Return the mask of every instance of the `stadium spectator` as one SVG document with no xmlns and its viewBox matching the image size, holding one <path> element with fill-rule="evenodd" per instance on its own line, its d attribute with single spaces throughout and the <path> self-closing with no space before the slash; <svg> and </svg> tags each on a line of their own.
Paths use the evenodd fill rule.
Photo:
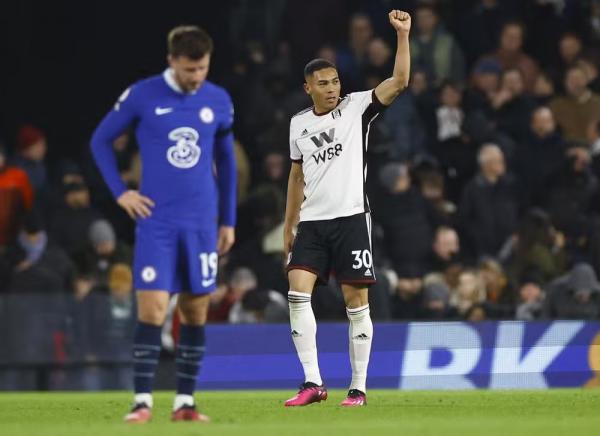
<svg viewBox="0 0 600 436">
<path fill-rule="evenodd" d="M 351 92 L 364 88 L 364 75 L 370 43 L 373 36 L 373 29 L 371 21 L 367 15 L 360 13 L 356 13 L 350 19 L 347 45 L 341 48 L 336 52 L 337 66 L 340 75 L 344 80 L 344 88 L 345 92 Z"/>
<path fill-rule="evenodd" d="M 538 275 L 534 273 L 531 273 L 524 276 L 519 285 L 519 301 L 516 308 L 515 317 L 518 320 L 529 321 L 533 321 L 541 318 L 544 306 L 545 293 L 542 287 L 542 282 Z"/>
<path fill-rule="evenodd" d="M 247 292 L 240 301 L 237 301 L 232 307 L 229 316 L 229 322 L 234 324 L 247 323 L 282 323 L 288 320 L 288 306 L 286 298 L 280 293 L 273 290 L 268 290 L 254 289 Z"/>
<path fill-rule="evenodd" d="M 564 250 L 565 242 L 564 235 L 553 228 L 549 216 L 543 209 L 534 208 L 527 211 L 520 220 L 515 235 L 504 248 L 503 259 L 507 265 L 507 270 L 511 283 L 518 284 L 522 276 L 530 271 L 536 271 L 540 278 L 541 282 L 545 283 L 564 273 L 567 260 L 567 256 Z"/>
<path fill-rule="evenodd" d="M 576 65 L 569 68 L 566 73 L 564 85 L 567 95 L 555 97 L 550 103 L 550 107 L 554 114 L 558 124 L 561 128 L 566 140 L 573 141 L 585 141 L 586 137 L 586 130 L 588 126 L 597 116 L 600 111 L 600 97 L 592 92 L 588 87 L 588 79 L 585 72 L 581 66 Z"/>
<path fill-rule="evenodd" d="M 12 293 L 38 293 L 42 294 L 53 293 L 72 293 L 75 269 L 73 263 L 62 249 L 49 241 L 39 213 L 35 211 L 28 215 L 24 223 L 23 229 L 19 234 L 14 251 L 10 256 L 14 261 L 14 267 L 8 290 Z"/>
<path fill-rule="evenodd" d="M 440 23 L 440 19 L 435 7 L 430 3 L 418 3 L 414 15 L 417 32 L 412 35 L 410 41 L 411 61 L 414 66 L 425 71 L 433 84 L 438 85 L 447 79 L 457 82 L 463 82 L 465 78 L 465 63 L 462 51 L 453 36 L 446 31 Z"/>
<path fill-rule="evenodd" d="M 509 68 L 502 73 L 500 89 L 492 98 L 492 105 L 494 109 L 494 117 L 498 129 L 507 134 L 515 141 L 520 142 L 525 139 L 529 130 L 529 121 L 533 110 L 535 106 L 534 102 L 525 93 L 525 87 L 524 78 L 520 70 L 513 68 Z"/>
<path fill-rule="evenodd" d="M 450 306 L 456 310 L 458 315 L 459 316 L 465 319 L 470 319 L 469 311 L 480 304 L 485 301 L 485 288 L 475 270 L 469 269 L 465 269 L 460 274 L 458 278 L 458 283 L 457 287 L 451 290 L 450 301 Z"/>
<path fill-rule="evenodd" d="M 472 86 L 466 91 L 465 100 L 465 106 L 470 111 L 479 111 L 488 118 L 492 118 L 494 111 L 492 104 L 493 98 L 498 91 L 500 83 L 500 78 L 502 71 L 501 65 L 495 59 L 482 59 L 477 63 L 473 69 L 471 77 L 471 82 Z"/>
<path fill-rule="evenodd" d="M 7 154 L 4 146 L 0 143 L 0 250 L 0 256 L 7 247 L 11 245 L 17 235 L 25 214 L 33 207 L 34 192 L 27 175 L 22 169 L 8 165 L 7 162 Z"/>
<path fill-rule="evenodd" d="M 48 181 L 46 165 L 44 161 L 47 150 L 47 142 L 45 133 L 39 129 L 29 124 L 21 127 L 18 132 L 17 137 L 17 147 L 16 154 L 13 159 L 14 165 L 24 170 L 27 174 L 30 182 L 36 194 L 36 201 L 40 202 L 43 193 L 47 188 Z"/>
<path fill-rule="evenodd" d="M 89 286 L 91 290 L 101 291 L 107 293 L 110 289 L 110 272 L 115 265 L 120 265 L 130 268 L 132 258 L 131 249 L 122 242 L 117 240 L 115 232 L 111 224 L 105 220 L 96 220 L 91 225 L 89 229 L 89 243 L 86 247 L 83 252 L 79 253 L 75 259 L 77 267 L 79 285 L 82 287 Z"/>
<path fill-rule="evenodd" d="M 459 207 L 459 220 L 462 231 L 474 255 L 478 258 L 485 256 L 495 256 L 515 228 L 518 208 L 515 188 L 512 178 L 506 174 L 504 155 L 498 146 L 494 144 L 484 144 L 480 150 L 478 156 L 480 171 L 465 187 Z"/>
<path fill-rule="evenodd" d="M 511 69 L 517 69 L 522 73 L 526 90 L 531 91 L 538 73 L 538 67 L 536 62 L 523 51 L 523 47 L 525 36 L 525 31 L 524 27 L 520 22 L 514 21 L 509 21 L 503 25 L 497 50 L 493 53 L 484 56 L 497 60 L 505 71 Z"/>
<path fill-rule="evenodd" d="M 494 50 L 503 25 L 509 19 L 512 14 L 511 7 L 506 1 L 494 0 L 478 0 L 466 14 L 464 15 L 459 23 L 458 34 L 461 45 L 464 49 L 466 58 L 468 65 L 472 65 L 481 56 Z"/>
<path fill-rule="evenodd" d="M 527 139 L 521 142 L 515 153 L 515 172 L 518 178 L 522 206 L 526 207 L 539 203 L 541 193 L 550 176 L 558 170 L 563 162 L 566 146 L 556 125 L 553 113 L 548 107 L 539 107 L 532 113 Z"/>
<path fill-rule="evenodd" d="M 425 272 L 426 263 L 433 238 L 433 232 L 436 222 L 432 209 L 417 188 L 413 186 L 408 166 L 401 163 L 390 163 L 383 168 L 380 173 L 380 181 L 386 192 L 382 200 L 381 207 L 374 209 L 374 218 L 384 229 L 384 248 L 395 270 L 399 271 L 404 264 L 414 265 L 421 273 Z"/>
<path fill-rule="evenodd" d="M 450 293 L 448 286 L 443 282 L 435 279 L 431 280 L 426 278 L 423 291 L 423 318 L 428 319 L 440 320 L 453 318 L 456 315 L 453 309 L 449 306 Z"/>
<path fill-rule="evenodd" d="M 441 226 L 436 229 L 431 252 L 429 256 L 427 270 L 429 272 L 436 272 L 443 273 L 451 266 L 460 262 L 460 242 L 458 234 L 453 228 L 445 226 Z"/>
<path fill-rule="evenodd" d="M 547 297 L 543 312 L 545 318 L 558 319 L 600 320 L 600 284 L 593 269 L 589 264 L 581 263 L 574 266 L 567 274 L 556 279 L 547 285 Z"/>
<path fill-rule="evenodd" d="M 87 240 L 83 235 L 88 235 L 91 224 L 101 217 L 100 213 L 93 208 L 90 203 L 90 194 L 87 185 L 83 182 L 71 182 L 63 185 L 63 202 L 60 207 L 53 215 L 50 227 L 50 237 L 64 249 L 73 258 L 83 251 L 84 251 L 87 244 Z"/>
<path fill-rule="evenodd" d="M 542 204 L 549 214 L 554 225 L 570 239 L 576 237 L 586 225 L 589 214 L 595 206 L 595 199 L 598 192 L 598 180 L 591 171 L 591 160 L 589 152 L 585 146 L 567 148 L 566 156 L 560 168 L 552 174 L 546 182 Z"/>
<path fill-rule="evenodd" d="M 547 106 L 555 94 L 555 85 L 552 79 L 549 74 L 545 71 L 540 71 L 537 77 L 532 91 L 531 96 L 538 105 L 543 106 Z"/>
<path fill-rule="evenodd" d="M 583 44 L 580 37 L 574 33 L 568 32 L 561 36 L 558 46 L 559 60 L 558 70 L 555 79 L 558 83 L 564 83 L 565 76 L 569 68 L 576 65 L 582 53 L 583 48 Z"/>
<path fill-rule="evenodd" d="M 392 318 L 398 320 L 413 320 L 422 318 L 424 313 L 423 279 L 419 270 L 408 264 L 404 264 L 397 272 L 397 278 L 391 299 L 391 308 Z"/>
</svg>

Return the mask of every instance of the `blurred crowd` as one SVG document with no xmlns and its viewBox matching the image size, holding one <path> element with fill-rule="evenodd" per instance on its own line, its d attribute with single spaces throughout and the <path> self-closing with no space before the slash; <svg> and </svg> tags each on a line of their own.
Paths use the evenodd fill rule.
<svg viewBox="0 0 600 436">
<path fill-rule="evenodd" d="M 411 48 L 412 70 L 409 88 L 371 125 L 368 189 L 374 224 L 374 257 L 379 281 L 370 290 L 371 314 L 376 320 L 600 319 L 600 138 L 600 1 L 595 0 L 363 1 L 322 0 L 318 2 L 274 1 L 237 1 L 227 35 L 212 35 L 232 40 L 233 61 L 228 74 L 211 79 L 229 89 L 236 107 L 236 154 L 238 163 L 239 193 L 237 241 L 231 253 L 220 259 L 219 287 L 213 295 L 210 319 L 214 322 L 283 322 L 287 315 L 282 232 L 288 172 L 290 168 L 288 134 L 290 116 L 311 104 L 302 89 L 302 65 L 315 56 L 337 64 L 344 93 L 373 88 L 392 73 L 396 37 L 386 21 L 388 9 L 399 6 L 412 13 Z M 71 158 L 48 163 L 46 153 L 51 141 L 40 128 L 26 123 L 0 150 L 0 293 L 59 293 L 72 295 L 82 304 L 99 294 L 107 294 L 115 317 L 134 312 L 131 264 L 134 223 L 117 207 L 86 149 Z M 115 140 L 114 148 L 123 178 L 136 189 L 142 169 L 132 131 Z M 314 292 L 313 303 L 318 319 L 345 319 L 341 293 L 334 279 Z"/>
</svg>

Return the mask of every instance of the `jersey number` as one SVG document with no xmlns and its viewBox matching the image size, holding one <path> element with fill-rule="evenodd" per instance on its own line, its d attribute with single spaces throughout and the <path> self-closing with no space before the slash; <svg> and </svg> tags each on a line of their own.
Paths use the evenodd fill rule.
<svg viewBox="0 0 600 436">
<path fill-rule="evenodd" d="M 204 287 L 211 285 L 215 282 L 217 273 L 218 263 L 218 256 L 216 252 L 210 253 L 202 253 L 199 255 L 201 263 L 202 283 Z"/>
<path fill-rule="evenodd" d="M 357 270 L 362 268 L 363 266 L 367 268 L 372 268 L 372 256 L 370 250 L 355 250 L 351 252 L 354 257 L 354 262 L 352 268 Z"/>
</svg>

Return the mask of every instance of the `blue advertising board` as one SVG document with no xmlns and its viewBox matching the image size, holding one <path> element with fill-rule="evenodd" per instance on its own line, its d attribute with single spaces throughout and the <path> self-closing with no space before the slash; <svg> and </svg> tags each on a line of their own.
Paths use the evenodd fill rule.
<svg viewBox="0 0 600 436">
<path fill-rule="evenodd" d="M 375 324 L 372 352 L 369 368 L 368 388 L 414 389 L 540 389 L 556 387 L 600 386 L 600 323 L 576 321 L 532 322 L 507 321 L 503 322 L 486 322 L 474 324 L 461 322 L 424 322 Z M 207 355 L 197 384 L 204 389 L 252 389 L 295 388 L 304 380 L 287 325 L 213 325 L 208 327 Z M 350 380 L 351 370 L 348 355 L 348 324 L 319 324 L 317 339 L 321 372 L 327 387 L 346 388 Z"/>
</svg>

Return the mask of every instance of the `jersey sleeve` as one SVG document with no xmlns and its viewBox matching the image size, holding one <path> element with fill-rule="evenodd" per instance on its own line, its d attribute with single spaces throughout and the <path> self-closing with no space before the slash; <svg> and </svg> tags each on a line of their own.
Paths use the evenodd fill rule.
<svg viewBox="0 0 600 436">
<path fill-rule="evenodd" d="M 219 202 L 219 224 L 227 226 L 235 226 L 236 222 L 237 186 L 237 177 L 233 130 L 234 114 L 233 104 L 228 94 L 226 94 L 225 104 L 226 104 L 225 112 L 221 118 L 217 130 L 215 140 L 215 161 L 217 173 L 217 179 Z"/>
<path fill-rule="evenodd" d="M 290 124 L 289 140 L 290 148 L 290 157 L 293 162 L 300 163 L 303 159 L 302 154 L 296 143 L 296 137 L 295 130 L 293 124 L 293 120 Z"/>
<path fill-rule="evenodd" d="M 234 108 L 232 100 L 228 93 L 225 92 L 224 99 L 224 103 L 225 107 L 224 112 L 220 118 L 217 130 L 217 136 L 225 136 L 232 132 L 233 128 L 234 118 Z"/>
<path fill-rule="evenodd" d="M 350 103 L 356 106 L 358 110 L 362 115 L 366 115 L 370 119 L 384 110 L 386 106 L 381 103 L 377 97 L 373 88 L 372 90 L 357 92 L 350 94 Z"/>
<path fill-rule="evenodd" d="M 118 198 L 127 188 L 120 176 L 113 147 L 113 143 L 116 138 L 126 131 L 129 126 L 138 119 L 139 115 L 137 100 L 138 91 L 134 85 L 124 91 L 118 99 L 113 108 L 104 118 L 100 123 L 92 135 L 91 144 L 92 153 L 96 163 L 105 181 L 109 187 L 114 197 Z"/>
</svg>

